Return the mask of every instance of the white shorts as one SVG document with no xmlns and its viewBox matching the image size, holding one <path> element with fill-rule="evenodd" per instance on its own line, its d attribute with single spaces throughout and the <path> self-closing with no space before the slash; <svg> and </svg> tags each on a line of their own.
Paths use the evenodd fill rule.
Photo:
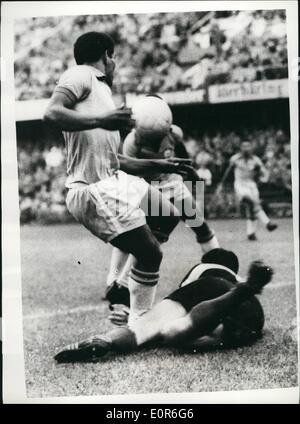
<svg viewBox="0 0 300 424">
<path fill-rule="evenodd" d="M 104 241 L 109 242 L 117 236 L 146 224 L 146 219 L 144 211 L 140 208 L 141 202 L 149 189 L 149 185 L 144 179 L 118 171 L 115 175 L 93 184 L 73 188 L 69 189 L 66 200 L 67 208 L 77 221 L 81 223 L 95 235 Z"/>
<path fill-rule="evenodd" d="M 186 198 L 191 196 L 190 192 L 184 183 L 182 177 L 176 174 L 168 174 L 166 178 L 156 183 L 151 184 L 156 188 L 169 200 L 173 199 L 176 201 L 181 201 Z"/>
<path fill-rule="evenodd" d="M 239 182 L 235 182 L 234 185 L 235 192 L 237 197 L 240 202 L 244 199 L 248 199 L 254 203 L 255 204 L 259 204 L 260 202 L 260 198 L 258 189 L 256 183 L 253 181 L 243 181 Z"/>
</svg>

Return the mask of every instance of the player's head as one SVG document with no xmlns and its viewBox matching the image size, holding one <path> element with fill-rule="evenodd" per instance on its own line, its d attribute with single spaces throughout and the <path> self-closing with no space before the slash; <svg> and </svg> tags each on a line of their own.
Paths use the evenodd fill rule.
<svg viewBox="0 0 300 424">
<path fill-rule="evenodd" d="M 246 156 L 248 156 L 252 154 L 252 145 L 250 141 L 246 140 L 245 140 L 241 142 L 240 149 L 242 154 Z"/>
<path fill-rule="evenodd" d="M 202 257 L 201 262 L 203 263 L 216 264 L 224 266 L 228 268 L 237 274 L 239 269 L 239 262 L 237 257 L 235 253 L 231 251 L 221 248 L 215 248 L 205 253 Z"/>
<path fill-rule="evenodd" d="M 179 139 L 183 139 L 184 135 L 182 129 L 178 126 L 174 124 L 172 124 L 170 128 L 170 132 L 176 135 Z"/>
<path fill-rule="evenodd" d="M 115 65 L 113 57 L 114 53 L 114 40 L 107 34 L 100 32 L 92 31 L 94 32 L 89 32 L 82 35 L 77 39 L 74 45 L 74 56 L 75 60 L 78 65 L 89 64 L 94 64 L 100 61 L 102 61 L 105 68 L 105 72 L 107 76 L 114 73 Z"/>
</svg>

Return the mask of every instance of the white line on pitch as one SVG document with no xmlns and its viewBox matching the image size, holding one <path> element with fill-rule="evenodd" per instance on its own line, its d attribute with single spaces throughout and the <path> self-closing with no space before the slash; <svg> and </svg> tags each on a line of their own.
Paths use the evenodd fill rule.
<svg viewBox="0 0 300 424">
<path fill-rule="evenodd" d="M 296 286 L 295 281 L 286 281 L 288 282 L 283 282 L 271 284 L 266 286 L 265 289 L 274 289 L 287 287 Z"/>
<path fill-rule="evenodd" d="M 27 320 L 31 320 L 47 318 L 51 318 L 57 316 L 62 316 L 72 314 L 80 313 L 93 312 L 97 310 L 101 307 L 100 303 L 99 305 L 86 305 L 73 308 L 66 310 L 65 309 L 61 310 L 54 311 L 48 312 L 42 311 L 26 315 L 23 316 L 23 319 L 27 321 Z"/>
<path fill-rule="evenodd" d="M 92 312 L 99 310 L 103 304 L 97 305 L 86 305 L 73 308 L 66 310 L 65 309 L 61 310 L 53 311 L 49 312 L 43 311 L 25 315 L 24 314 L 23 319 L 27 321 L 31 320 L 42 319 L 46 319 L 73 314 Z M 295 282 L 290 281 L 283 283 L 277 283 L 269 285 L 264 289 L 275 289 L 287 287 L 295 286 Z"/>
</svg>

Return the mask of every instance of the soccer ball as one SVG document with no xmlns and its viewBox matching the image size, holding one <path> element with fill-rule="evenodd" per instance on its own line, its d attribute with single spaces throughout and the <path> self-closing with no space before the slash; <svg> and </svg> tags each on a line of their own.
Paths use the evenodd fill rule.
<svg viewBox="0 0 300 424">
<path fill-rule="evenodd" d="M 139 135 L 143 137 L 152 138 L 158 138 L 163 137 L 169 133 L 173 118 L 171 110 L 167 103 L 162 99 L 156 96 L 149 95 L 141 98 L 136 101 L 132 108 L 132 115 L 136 122 L 136 130 Z"/>
</svg>

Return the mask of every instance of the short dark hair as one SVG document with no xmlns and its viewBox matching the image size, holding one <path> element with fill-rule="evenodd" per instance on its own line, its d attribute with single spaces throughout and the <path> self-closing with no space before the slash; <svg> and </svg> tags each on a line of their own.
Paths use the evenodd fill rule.
<svg viewBox="0 0 300 424">
<path fill-rule="evenodd" d="M 114 51 L 114 40 L 108 34 L 92 31 L 94 32 L 89 32 L 82 35 L 77 39 L 74 45 L 74 57 L 77 64 L 80 65 L 87 63 L 97 62 L 105 53 L 107 50 L 108 55 L 112 55 Z"/>
<path fill-rule="evenodd" d="M 202 257 L 201 262 L 204 263 L 209 263 L 221 265 L 226 267 L 233 271 L 235 273 L 237 273 L 239 269 L 239 262 L 237 257 L 235 253 L 231 251 L 223 249 L 224 248 L 215 248 L 205 253 Z"/>
</svg>

